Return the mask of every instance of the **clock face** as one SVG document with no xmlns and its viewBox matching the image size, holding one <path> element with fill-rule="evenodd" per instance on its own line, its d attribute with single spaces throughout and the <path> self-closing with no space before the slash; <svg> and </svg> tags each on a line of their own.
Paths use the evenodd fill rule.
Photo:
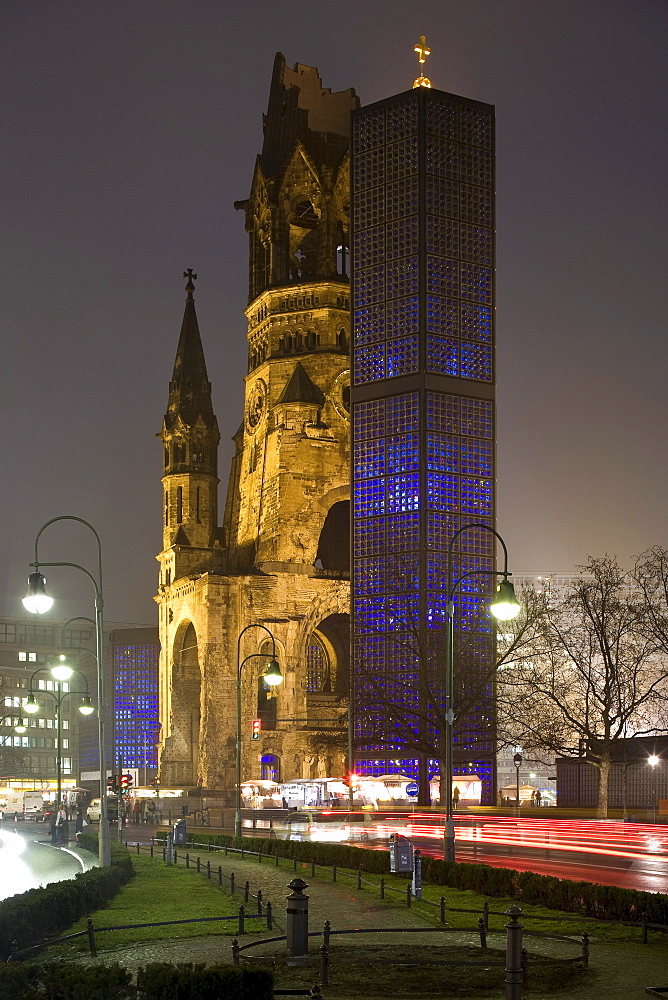
<svg viewBox="0 0 668 1000">
<path fill-rule="evenodd" d="M 249 392 L 248 401 L 246 411 L 246 422 L 248 430 L 252 432 L 256 430 L 262 419 L 264 414 L 266 403 L 266 386 L 262 380 L 257 380 Z"/>
<path fill-rule="evenodd" d="M 344 420 L 349 420 L 350 416 L 350 370 L 345 370 L 338 375 L 333 384 L 330 395 L 334 406 L 337 412 Z"/>
</svg>

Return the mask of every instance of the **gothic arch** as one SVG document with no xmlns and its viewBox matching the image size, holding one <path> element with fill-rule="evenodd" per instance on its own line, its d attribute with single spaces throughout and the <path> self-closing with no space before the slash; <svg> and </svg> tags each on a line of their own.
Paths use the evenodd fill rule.
<svg viewBox="0 0 668 1000">
<path fill-rule="evenodd" d="M 350 572 L 350 499 L 339 499 L 331 506 L 326 516 L 320 535 L 316 557 L 316 565 L 326 570 L 345 572 Z"/>
<path fill-rule="evenodd" d="M 310 628 L 306 637 L 304 658 L 305 668 L 304 682 L 307 694 L 335 694 L 344 698 L 349 693 L 350 675 L 350 623 L 349 614 L 342 612 L 335 612 L 327 615 L 319 621 L 316 626 Z"/>
<path fill-rule="evenodd" d="M 175 633 L 171 653 L 171 704 L 170 735 L 167 743 L 165 755 L 171 780 L 186 785 L 196 783 L 200 733 L 201 675 L 198 640 L 193 623 L 188 620 L 181 622 Z"/>
</svg>

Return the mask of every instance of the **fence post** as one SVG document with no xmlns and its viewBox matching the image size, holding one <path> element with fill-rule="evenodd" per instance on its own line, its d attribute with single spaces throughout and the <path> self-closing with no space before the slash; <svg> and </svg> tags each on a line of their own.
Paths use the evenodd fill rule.
<svg viewBox="0 0 668 1000">
<path fill-rule="evenodd" d="M 380 899 L 384 899 L 385 897 L 385 881 L 384 877 L 381 877 L 380 882 L 379 891 L 380 889 Z"/>
<path fill-rule="evenodd" d="M 324 943 L 320 948 L 320 985 L 324 987 L 328 986 L 328 948 Z"/>
<path fill-rule="evenodd" d="M 362 873 L 361 869 L 358 869 L 357 876 L 357 889 L 360 890 L 362 889 Z"/>
<path fill-rule="evenodd" d="M 258 851 L 258 863 L 261 864 L 262 864 L 262 852 L 260 851 Z"/>
<path fill-rule="evenodd" d="M 642 921 L 642 943 L 647 945 L 648 941 L 648 916 L 646 912 L 641 913 Z"/>
<path fill-rule="evenodd" d="M 87 930 L 89 946 L 91 956 L 96 957 L 97 955 L 95 938 L 93 922 L 91 918 L 87 918 Z"/>
<path fill-rule="evenodd" d="M 297 868 L 297 860 L 295 856 L 293 859 L 293 871 L 296 872 Z"/>
<path fill-rule="evenodd" d="M 522 976 L 522 925 L 519 919 L 522 914 L 522 909 L 514 905 L 505 910 L 510 920 L 505 924 L 506 934 L 506 976 L 505 980 L 506 988 L 506 1000 L 521 1000 Z"/>
<path fill-rule="evenodd" d="M 413 892 L 416 899 L 422 899 L 422 869 L 421 850 L 417 848 L 414 852 L 413 887 Z"/>
<path fill-rule="evenodd" d="M 196 869 L 198 874 L 201 873 L 201 863 L 199 855 L 196 860 Z"/>
<path fill-rule="evenodd" d="M 326 947 L 329 948 L 331 925 L 330 921 L 326 920 L 324 925 L 323 932 L 323 941 Z"/>
<path fill-rule="evenodd" d="M 486 929 L 485 926 L 484 917 L 478 917 L 478 929 L 480 937 L 480 944 L 482 949 L 486 949 L 487 947 Z"/>
<path fill-rule="evenodd" d="M 257 896 L 258 914 L 261 915 L 262 913 L 262 890 L 258 888 Z"/>
<path fill-rule="evenodd" d="M 446 908 L 445 897 L 441 895 L 440 900 L 440 922 L 445 924 L 446 920 Z"/>
<path fill-rule="evenodd" d="M 245 919 L 245 909 L 242 903 L 239 908 L 238 915 L 238 931 L 239 935 L 243 935 L 245 932 L 244 917 Z"/>
<path fill-rule="evenodd" d="M 224 854 L 227 858 L 228 852 L 228 846 L 227 841 L 224 845 Z"/>
<path fill-rule="evenodd" d="M 412 901 L 411 885 L 410 882 L 406 888 L 406 907 L 410 909 Z"/>
<path fill-rule="evenodd" d="M 248 902 L 249 901 L 250 891 L 250 884 L 248 880 L 246 880 L 244 888 L 244 902 Z"/>
<path fill-rule="evenodd" d="M 166 848 L 164 845 L 162 851 L 162 856 L 163 862 L 166 862 Z"/>
<path fill-rule="evenodd" d="M 267 923 L 267 927 L 270 931 L 273 927 L 272 912 L 272 905 L 269 900 L 266 904 L 265 908 Z"/>
<path fill-rule="evenodd" d="M 279 855 L 277 854 L 274 855 L 275 861 L 275 867 L 278 867 L 279 865 Z"/>
<path fill-rule="evenodd" d="M 337 869 L 336 865 L 332 865 L 332 881 L 335 882 L 337 881 Z"/>
<path fill-rule="evenodd" d="M 189 869 L 190 861 L 190 856 L 188 851 L 186 854 L 185 861 L 185 865 L 186 869 Z"/>
<path fill-rule="evenodd" d="M 173 862 L 176 866 L 178 863 L 178 853 L 176 849 L 177 848 L 174 848 L 173 853 Z"/>
<path fill-rule="evenodd" d="M 584 968 L 588 968 L 589 960 L 589 934 L 585 931 L 582 936 L 582 956 L 583 964 Z"/>
<path fill-rule="evenodd" d="M 138 841 L 136 844 L 136 854 L 139 855 L 140 851 L 140 845 Z"/>
<path fill-rule="evenodd" d="M 309 885 L 297 876 L 287 885 L 291 892 L 287 897 L 286 922 L 287 952 L 289 956 L 300 956 L 308 954 L 308 908 L 309 896 L 303 892 Z"/>
<path fill-rule="evenodd" d="M 311 859 L 311 877 L 315 877 L 315 861 Z"/>
<path fill-rule="evenodd" d="M 220 865 L 218 868 L 218 880 L 219 886 L 222 886 L 223 877 L 222 868 Z"/>
<path fill-rule="evenodd" d="M 244 858 L 244 848 L 242 843 L 241 850 L 241 859 L 243 862 Z"/>
<path fill-rule="evenodd" d="M 232 942 L 232 953 L 233 963 L 235 966 L 239 966 L 239 945 L 238 941 L 235 937 Z"/>
<path fill-rule="evenodd" d="M 207 879 L 210 880 L 211 876 L 211 863 L 208 859 L 207 862 Z"/>
<path fill-rule="evenodd" d="M 150 857 L 153 858 L 154 856 L 154 845 L 155 844 L 151 843 L 150 848 Z"/>
<path fill-rule="evenodd" d="M 485 924 L 485 931 L 489 930 L 489 904 L 487 900 L 483 904 L 483 916 Z"/>
</svg>

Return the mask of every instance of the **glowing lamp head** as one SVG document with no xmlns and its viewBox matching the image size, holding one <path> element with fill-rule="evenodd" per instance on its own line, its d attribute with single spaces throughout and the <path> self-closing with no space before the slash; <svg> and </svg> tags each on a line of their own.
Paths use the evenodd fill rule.
<svg viewBox="0 0 668 1000">
<path fill-rule="evenodd" d="M 85 716 L 89 716 L 94 712 L 94 708 L 88 695 L 87 695 L 82 698 L 82 703 L 77 707 L 80 713 Z"/>
<path fill-rule="evenodd" d="M 660 758 L 656 755 L 653 754 L 648 757 L 648 764 L 652 767 L 656 767 L 659 762 Z"/>
<path fill-rule="evenodd" d="M 14 727 L 16 733 L 22 734 L 26 732 L 27 728 L 27 720 L 19 719 L 17 723 Z"/>
<path fill-rule="evenodd" d="M 263 675 L 264 681 L 269 685 L 273 686 L 280 685 L 283 681 L 283 677 L 277 660 L 271 658 Z"/>
<path fill-rule="evenodd" d="M 505 576 L 498 587 L 490 609 L 495 618 L 502 621 L 512 620 L 519 613 L 520 607 L 512 584 Z"/>
<path fill-rule="evenodd" d="M 24 705 L 24 709 L 27 713 L 31 714 L 35 714 L 38 710 L 39 707 L 34 695 L 30 694 L 27 699 Z"/>
<path fill-rule="evenodd" d="M 53 604 L 53 599 L 47 594 L 45 589 L 46 579 L 38 570 L 30 574 L 28 578 L 28 593 L 22 600 L 23 605 L 28 612 L 35 614 L 43 614 L 50 610 Z"/>
<path fill-rule="evenodd" d="M 51 672 L 53 677 L 58 681 L 66 681 L 70 679 L 74 670 L 67 661 L 67 656 L 64 654 L 59 654 L 56 663 L 51 666 Z"/>
</svg>

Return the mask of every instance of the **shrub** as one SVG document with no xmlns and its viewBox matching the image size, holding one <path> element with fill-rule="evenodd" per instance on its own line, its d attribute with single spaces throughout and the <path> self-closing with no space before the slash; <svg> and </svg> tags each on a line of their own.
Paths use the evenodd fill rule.
<svg viewBox="0 0 668 1000">
<path fill-rule="evenodd" d="M 106 905 L 132 877 L 134 873 L 130 856 L 117 845 L 113 845 L 111 866 L 107 868 L 94 868 L 79 874 L 73 879 L 52 883 L 0 901 L 0 958 L 6 959 L 10 953 L 12 941 L 17 940 L 20 949 L 36 944 L 45 938 L 58 934 L 83 916 Z"/>
<path fill-rule="evenodd" d="M 205 966 L 201 964 L 170 964 L 156 963 L 139 969 L 137 976 L 137 994 L 145 1000 L 273 1000 L 273 975 L 267 970 L 219 965 Z"/>
<path fill-rule="evenodd" d="M 85 1000 L 132 1000 L 135 996 L 131 972 L 117 964 L 107 966 L 102 964 L 84 966 L 73 963 L 50 963 L 43 965 L 0 965 L 0 1000 Z"/>
</svg>

